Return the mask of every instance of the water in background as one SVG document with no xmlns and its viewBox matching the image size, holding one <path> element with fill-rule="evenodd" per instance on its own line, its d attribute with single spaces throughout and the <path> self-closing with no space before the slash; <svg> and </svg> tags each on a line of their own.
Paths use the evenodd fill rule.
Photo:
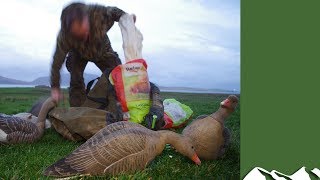
<svg viewBox="0 0 320 180">
<path fill-rule="evenodd" d="M 240 94 L 240 92 L 236 91 L 226 91 L 210 90 L 182 90 L 180 89 L 176 90 L 160 89 L 161 92 L 174 92 L 189 93 L 196 93 L 211 94 Z"/>
<path fill-rule="evenodd" d="M 35 85 L 26 85 L 12 84 L 0 84 L 0 88 L 4 88 L 19 87 L 35 87 Z"/>
<path fill-rule="evenodd" d="M 20 88 L 31 87 L 35 87 L 35 85 L 27 85 L 13 84 L 0 84 L 0 88 Z M 60 86 L 63 88 L 67 88 L 69 86 Z"/>
<path fill-rule="evenodd" d="M 190 93 L 201 93 L 218 94 L 240 94 L 240 92 L 238 91 L 230 91 L 208 90 L 192 90 L 174 89 L 161 89 L 160 87 L 160 91 L 163 92 L 173 92 Z M 10 84 L 0 84 L 0 88 L 20 88 L 31 87 L 35 87 L 35 85 L 28 85 Z M 60 88 L 68 88 L 68 86 L 63 86 Z"/>
</svg>

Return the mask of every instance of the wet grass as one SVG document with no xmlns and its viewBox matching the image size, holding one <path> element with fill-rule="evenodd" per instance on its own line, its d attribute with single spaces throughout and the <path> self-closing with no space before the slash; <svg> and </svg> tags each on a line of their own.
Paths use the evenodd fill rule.
<svg viewBox="0 0 320 180">
<path fill-rule="evenodd" d="M 215 161 L 202 161 L 201 166 L 197 166 L 188 159 L 177 153 L 170 148 L 166 148 L 160 156 L 156 157 L 154 161 L 143 171 L 136 172 L 135 174 L 124 174 L 114 177 L 107 176 L 105 177 L 81 177 L 81 179 L 174 179 L 239 179 L 240 173 L 240 107 L 239 105 L 235 112 L 230 116 L 226 122 L 226 126 L 231 130 L 232 134 L 231 144 L 223 158 Z M 45 131 L 44 137 L 36 143 L 30 144 L 23 144 L 8 146 L 0 146 L 0 179 L 48 179 L 42 173 L 46 167 L 72 152 L 76 148 L 83 142 L 73 142 L 63 139 L 53 128 Z M 46 89 L 26 88 L 0 88 L 0 113 L 13 114 L 28 111 L 34 103 L 38 100 L 49 96 L 50 91 Z M 227 97 L 227 95 L 217 94 L 172 93 L 162 93 L 163 99 L 168 98 L 173 98 L 191 107 L 194 112 L 193 118 L 203 114 L 209 114 L 217 110 L 221 101 Z M 182 132 L 180 128 L 177 132 Z M 66 94 L 66 90 L 63 92 Z"/>
</svg>

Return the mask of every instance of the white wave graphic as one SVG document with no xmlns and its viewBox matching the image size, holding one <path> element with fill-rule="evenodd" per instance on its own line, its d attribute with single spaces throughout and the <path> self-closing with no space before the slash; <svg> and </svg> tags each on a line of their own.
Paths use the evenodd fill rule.
<svg viewBox="0 0 320 180">
<path fill-rule="evenodd" d="M 320 170 L 316 168 L 315 168 L 312 170 L 310 171 L 317 176 L 319 179 L 320 177 Z"/>
<path fill-rule="evenodd" d="M 289 176 L 277 171 L 273 170 L 270 172 L 264 169 L 259 167 L 256 167 L 248 173 L 244 178 L 243 180 L 266 180 L 266 176 L 262 173 L 269 174 L 273 179 L 278 180 L 285 180 L 289 179 L 294 180 L 311 180 L 310 176 L 309 175 L 306 170 L 306 167 L 303 167 L 293 174 Z M 320 170 L 316 168 L 310 171 L 319 178 L 320 178 Z"/>
</svg>

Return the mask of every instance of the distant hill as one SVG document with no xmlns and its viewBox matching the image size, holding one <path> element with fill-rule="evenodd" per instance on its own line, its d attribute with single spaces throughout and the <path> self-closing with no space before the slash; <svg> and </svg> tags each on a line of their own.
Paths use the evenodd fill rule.
<svg viewBox="0 0 320 180">
<path fill-rule="evenodd" d="M 239 91 L 235 91 L 222 89 L 209 89 L 203 88 L 183 87 L 168 87 L 157 85 L 160 89 L 161 91 L 168 92 L 188 92 L 209 93 L 213 93 L 211 92 L 218 93 L 231 93 L 235 94 L 239 93 Z M 10 78 L 5 78 L 7 77 L 0 76 L 0 84 L 19 85 L 24 85 L 45 86 L 50 86 L 50 77 L 48 76 L 40 77 L 30 82 L 23 81 Z M 65 74 L 61 74 L 61 86 L 67 86 L 68 88 L 70 81 L 70 74 L 64 73 Z M 92 74 L 88 74 L 84 73 L 85 84 L 86 84 L 93 79 L 94 79 L 101 76 Z"/>
<path fill-rule="evenodd" d="M 0 77 L 0 84 L 11 84 L 16 85 L 14 84 L 23 85 L 48 85 L 49 87 L 50 83 L 50 77 L 48 76 L 40 77 L 30 82 L 18 80 L 1 76 Z M 61 74 L 61 86 L 69 86 L 70 80 L 70 74 L 64 73 L 66 74 Z M 84 77 L 86 85 L 90 80 L 100 77 L 100 76 L 92 74 L 86 74 L 85 72 Z"/>
<path fill-rule="evenodd" d="M 50 77 L 48 76 L 43 76 L 45 77 L 40 77 L 32 81 L 31 84 L 38 85 L 50 85 Z M 66 74 L 61 74 L 61 86 L 69 86 L 70 82 L 70 74 L 68 74 L 64 73 Z M 93 79 L 98 78 L 96 77 L 100 77 L 100 76 L 92 74 L 86 74 L 85 72 L 84 76 L 85 84 L 86 84 Z"/>
<path fill-rule="evenodd" d="M 12 84 L 27 85 L 32 83 L 24 81 L 23 81 L 10 78 L 5 78 L 7 77 L 0 76 L 0 84 Z"/>
</svg>

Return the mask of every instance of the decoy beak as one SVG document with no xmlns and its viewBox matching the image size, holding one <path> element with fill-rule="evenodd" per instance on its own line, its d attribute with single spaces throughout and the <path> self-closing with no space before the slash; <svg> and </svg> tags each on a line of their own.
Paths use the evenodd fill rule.
<svg viewBox="0 0 320 180">
<path fill-rule="evenodd" d="M 220 103 L 220 105 L 225 107 L 230 108 L 230 104 L 231 106 L 230 101 L 229 99 L 226 99 Z"/>
<path fill-rule="evenodd" d="M 201 162 L 199 158 L 196 153 L 192 156 L 192 160 L 198 165 L 201 165 Z"/>
</svg>

